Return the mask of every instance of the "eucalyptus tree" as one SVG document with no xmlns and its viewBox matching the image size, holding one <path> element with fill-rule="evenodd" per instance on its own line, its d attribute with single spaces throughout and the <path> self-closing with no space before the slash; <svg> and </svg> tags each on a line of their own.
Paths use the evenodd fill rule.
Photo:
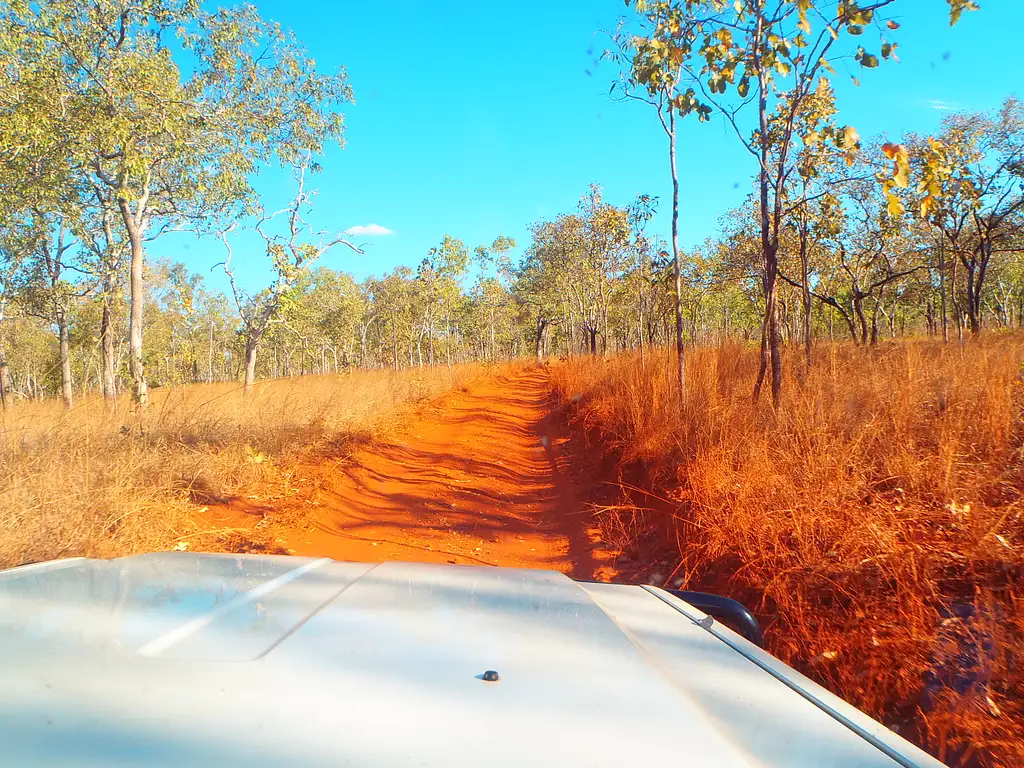
<svg viewBox="0 0 1024 768">
<path fill-rule="evenodd" d="M 352 98 L 345 74 L 321 76 L 294 37 L 279 26 L 261 19 L 252 6 L 207 11 L 195 0 L 51 0 L 7 5 L 2 17 L 5 33 L 38 42 L 35 53 L 53 75 L 38 111 L 59 127 L 79 173 L 99 190 L 104 204 L 115 209 L 129 247 L 130 331 L 130 364 L 135 400 L 147 402 L 142 343 L 145 242 L 170 228 L 211 228 L 213 219 L 232 212 L 239 200 L 251 195 L 248 178 L 261 164 L 275 160 L 290 164 L 305 151 L 318 152 L 326 143 L 341 140 L 343 124 L 338 108 Z"/>
<path fill-rule="evenodd" d="M 95 281 L 95 293 L 101 304 L 99 337 L 101 362 L 101 390 L 104 398 L 110 401 L 118 395 L 118 389 L 115 360 L 116 333 L 114 327 L 114 319 L 123 297 L 126 282 L 124 270 L 129 254 L 129 244 L 122 228 L 117 226 L 118 214 L 116 207 L 111 205 L 101 189 L 93 185 L 90 191 L 84 193 L 85 202 L 75 233 L 80 240 L 81 252 L 78 259 L 80 268 Z"/>
<path fill-rule="evenodd" d="M 981 331 L 986 280 L 994 254 L 1016 252 L 1015 240 L 1024 211 L 1024 102 L 1011 96 L 995 114 L 956 113 L 944 118 L 939 135 L 912 145 L 919 160 L 920 215 L 934 225 L 941 234 L 946 249 L 958 259 L 964 270 L 966 309 L 972 335 Z"/>
<path fill-rule="evenodd" d="M 490 246 L 480 245 L 475 248 L 473 258 L 481 272 L 472 293 L 474 305 L 485 309 L 487 317 L 488 356 L 492 361 L 497 359 L 496 340 L 496 322 L 498 315 L 508 308 L 510 300 L 509 283 L 513 276 L 513 267 L 510 251 L 516 247 L 516 240 L 502 235 L 497 237 Z M 493 275 L 485 274 L 489 271 L 493 271 Z"/>
<path fill-rule="evenodd" d="M 598 351 L 598 336 L 602 338 L 603 346 L 607 347 L 609 293 L 612 280 L 622 274 L 628 266 L 629 252 L 629 214 L 627 210 L 605 202 L 598 185 L 591 185 L 589 192 L 580 199 L 577 213 L 561 217 L 556 221 L 558 244 L 550 253 L 556 258 L 549 264 L 557 273 L 556 278 L 569 303 L 572 316 L 583 333 L 584 347 L 594 356 Z"/>
<path fill-rule="evenodd" d="M 839 146 L 843 141 L 834 120 L 837 113 L 833 88 L 823 77 L 818 82 L 813 94 L 807 95 L 795 110 L 786 100 L 780 102 L 768 122 L 770 138 L 776 151 L 784 151 L 786 134 L 791 128 L 795 135 L 791 146 L 792 167 L 787 169 L 780 186 L 783 205 L 782 230 L 779 234 L 780 242 L 779 275 L 788 282 L 782 268 L 786 250 L 796 251 L 799 273 L 805 365 L 809 368 L 812 361 L 812 338 L 811 327 L 812 299 L 811 282 L 812 274 L 811 257 L 816 245 L 834 224 L 836 207 L 834 197 L 837 187 L 850 180 L 850 175 L 838 175 L 835 170 L 841 166 Z M 790 249 L 785 248 L 787 227 L 795 240 Z"/>
<path fill-rule="evenodd" d="M 420 362 L 422 366 L 422 341 L 426 339 L 428 346 L 428 363 L 433 365 L 435 361 L 436 343 L 439 333 L 439 321 L 443 318 L 445 325 L 444 335 L 446 360 L 451 363 L 452 323 L 456 301 L 461 294 L 458 280 L 466 273 L 470 259 L 469 252 L 463 241 L 446 233 L 438 246 L 431 247 L 417 269 L 417 280 L 422 289 L 419 303 L 421 312 L 418 332 L 417 349 Z"/>
<path fill-rule="evenodd" d="M 478 337 L 480 352 L 477 357 L 495 362 L 501 357 L 499 350 L 501 345 L 498 340 L 499 325 L 504 335 L 515 325 L 510 310 L 513 300 L 508 287 L 500 278 L 481 273 L 469 292 L 466 308 L 467 312 L 468 326 L 475 331 Z"/>
<path fill-rule="evenodd" d="M 556 270 L 551 267 L 558 257 L 557 252 L 562 246 L 559 237 L 559 222 L 541 221 L 531 225 L 531 243 L 525 252 L 515 272 L 515 281 L 513 285 L 513 294 L 522 306 L 528 323 L 532 326 L 534 353 L 539 363 L 543 359 L 551 327 L 565 320 L 561 292 Z"/>
<path fill-rule="evenodd" d="M 19 232 L 12 225 L 10 216 L 5 216 L 0 210 L 0 407 L 5 410 L 9 407 L 10 373 L 6 350 L 4 327 L 16 288 L 16 282 L 20 274 L 24 255 L 22 244 L 15 235 Z"/>
<path fill-rule="evenodd" d="M 359 326 L 367 307 L 366 295 L 351 275 L 321 266 L 299 277 L 281 308 L 280 326 L 302 345 L 304 355 L 318 354 L 317 366 L 321 372 L 346 366 L 352 362 L 354 347 L 359 331 Z"/>
<path fill-rule="evenodd" d="M 848 327 L 853 342 L 863 345 L 877 341 L 877 316 L 884 293 L 906 278 L 928 268 L 927 244 L 920 241 L 918 232 L 890 211 L 884 198 L 878 195 L 874 179 L 865 178 L 851 184 L 841 197 L 841 218 L 826 237 L 825 242 L 832 257 L 813 292 L 816 297 L 839 313 Z M 872 314 L 870 321 L 867 314 L 869 301 Z"/>
<path fill-rule="evenodd" d="M 233 252 L 230 235 L 235 225 L 220 233 L 227 255 L 220 265 L 228 277 L 233 298 L 240 317 L 245 345 L 244 391 L 251 392 L 255 379 L 257 354 L 264 336 L 271 323 L 279 322 L 282 306 L 292 299 L 291 292 L 296 283 L 319 259 L 336 246 L 343 245 L 359 255 L 364 252 L 342 234 L 330 236 L 326 231 L 314 231 L 307 220 L 315 193 L 306 188 L 306 177 L 311 168 L 311 158 L 309 152 L 292 164 L 297 187 L 295 197 L 287 207 L 270 214 L 261 210 L 254 230 L 262 238 L 273 276 L 271 285 L 254 294 L 244 291 L 236 279 L 232 264 Z"/>
<path fill-rule="evenodd" d="M 77 244 L 66 221 L 62 218 L 37 210 L 32 215 L 34 234 L 19 288 L 21 303 L 26 313 L 53 325 L 57 333 L 62 400 L 66 408 L 73 407 L 73 386 L 70 353 L 70 314 L 81 289 L 68 280 L 67 271 L 74 266 L 68 262 Z"/>
<path fill-rule="evenodd" d="M 657 269 L 658 251 L 655 241 L 646 230 L 655 213 L 658 199 L 648 195 L 640 195 L 627 209 L 627 221 L 629 232 L 629 239 L 626 248 L 626 269 L 622 279 L 624 303 L 633 303 L 635 314 L 636 339 L 640 354 L 642 367 L 646 366 L 645 331 L 646 323 L 651 311 L 651 293 L 655 283 L 653 276 Z"/>
<path fill-rule="evenodd" d="M 764 304 L 762 363 L 753 394 L 758 397 L 765 372 L 770 369 L 773 404 L 779 406 L 782 382 L 782 363 L 777 307 L 779 250 L 784 220 L 786 185 L 794 170 L 794 143 L 801 131 L 796 117 L 815 93 L 820 81 L 834 74 L 833 62 L 849 58 L 868 70 L 879 66 L 879 56 L 891 59 L 897 46 L 890 37 L 900 24 L 882 15 L 900 6 L 898 0 L 879 0 L 863 4 L 848 0 L 633 0 L 629 1 L 650 32 L 634 37 L 633 77 L 639 84 L 657 83 L 666 71 L 681 73 L 671 105 L 680 116 L 695 115 L 704 122 L 712 115 L 720 115 L 758 167 L 757 194 Z M 851 160 L 859 147 L 859 136 L 853 126 L 846 126 L 836 138 Z M 952 23 L 966 10 L 976 7 L 972 0 L 948 0 Z M 880 33 L 876 52 L 859 42 L 870 25 Z M 773 130 L 770 117 L 781 108 L 781 118 Z"/>
<path fill-rule="evenodd" d="M 389 362 L 396 371 L 401 367 L 402 359 L 400 352 L 403 348 L 408 354 L 409 365 L 412 365 L 412 354 L 416 308 L 416 298 L 414 288 L 415 275 L 409 267 L 399 266 L 382 278 L 372 282 L 372 302 L 374 307 L 375 331 L 378 341 L 379 360 L 382 365 L 386 365 L 384 351 L 385 347 L 390 347 Z"/>
<path fill-rule="evenodd" d="M 3 171 L 0 181 L 0 327 L 8 319 L 10 309 L 16 302 L 21 309 L 44 311 L 52 318 L 53 303 L 40 300 L 46 286 L 29 286 L 31 276 L 45 279 L 45 267 L 40 248 L 51 233 L 48 229 L 59 209 L 66 214 L 68 206 L 58 204 L 74 197 L 74 186 L 69 178 L 68 141 L 59 118 L 48 109 L 53 97 L 54 66 L 42 54 L 45 48 L 44 39 L 15 23 L 20 5 L 0 5 L 0 161 Z M 0 343 L 0 401 L 5 409 L 9 403 L 10 377 L 4 348 Z M 51 273 L 50 297 L 54 296 L 54 286 L 62 282 L 60 275 L 66 248 L 59 251 L 61 262 L 56 280 Z M 70 403 L 70 374 L 63 365 L 65 400 Z M 41 289 L 30 296 L 25 294 L 28 287 Z"/>
<path fill-rule="evenodd" d="M 676 363 L 676 378 L 681 400 L 685 398 L 685 358 L 682 309 L 683 273 L 682 256 L 679 244 L 680 185 L 678 167 L 678 119 L 692 109 L 702 121 L 710 116 L 710 108 L 696 103 L 693 89 L 685 85 L 687 78 L 685 63 L 692 50 L 693 42 L 684 32 L 686 22 L 679 10 L 666 3 L 652 3 L 641 0 L 627 3 L 636 7 L 638 30 L 627 24 L 621 24 L 614 40 L 617 49 L 613 55 L 620 67 L 620 79 L 612 84 L 610 92 L 625 100 L 639 101 L 652 109 L 667 140 L 668 167 L 672 184 L 670 238 L 673 274 Z"/>
</svg>

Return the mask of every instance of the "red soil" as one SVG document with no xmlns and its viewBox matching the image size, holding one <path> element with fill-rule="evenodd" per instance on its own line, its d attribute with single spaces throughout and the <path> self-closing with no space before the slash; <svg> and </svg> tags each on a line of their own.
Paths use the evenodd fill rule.
<svg viewBox="0 0 1024 768">
<path fill-rule="evenodd" d="M 598 487 L 586 472 L 565 429 L 563 414 L 557 409 L 546 372 L 534 369 L 477 381 L 414 418 L 391 440 L 367 444 L 345 459 L 300 467 L 292 480 L 298 492 L 275 501 L 264 498 L 233 502 L 228 508 L 210 509 L 205 518 L 218 526 L 256 521 L 244 512 L 265 514 L 281 547 L 297 555 L 360 561 L 405 560 L 555 569 L 583 579 L 608 579 L 617 574 L 611 566 L 614 554 L 602 543 L 588 502 Z M 302 508 L 305 514 L 288 514 Z"/>
</svg>

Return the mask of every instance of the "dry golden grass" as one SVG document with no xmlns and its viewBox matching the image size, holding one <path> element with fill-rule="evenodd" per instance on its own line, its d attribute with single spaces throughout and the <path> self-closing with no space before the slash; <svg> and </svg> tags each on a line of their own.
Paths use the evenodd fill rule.
<svg viewBox="0 0 1024 768">
<path fill-rule="evenodd" d="M 769 650 L 954 765 L 1024 765 L 1024 556 L 1022 433 L 1024 337 L 1000 334 L 961 347 L 921 341 L 858 350 L 848 346 L 818 347 L 811 372 L 788 372 L 784 405 L 778 411 L 750 400 L 758 351 L 739 347 L 689 351 L 687 405 L 680 409 L 664 355 L 650 355 L 643 371 L 637 357 L 570 360 L 552 368 L 562 395 L 577 402 L 574 417 L 617 463 L 625 500 L 604 514 L 606 529 L 618 532 L 630 555 L 654 563 L 649 571 L 691 587 L 723 590 L 748 602 L 766 623 Z M 628 490 L 639 484 L 654 496 Z"/>
<path fill-rule="evenodd" d="M 142 418 L 136 418 L 126 398 L 110 409 L 100 399 L 86 400 L 67 413 L 55 402 L 21 404 L 3 414 L 0 435 L 0 567 L 73 555 L 108 557 L 169 548 L 194 530 L 190 518 L 197 504 L 222 501 L 242 489 L 288 472 L 289 465 L 311 452 L 343 454 L 347 442 L 369 438 L 405 421 L 403 412 L 479 375 L 479 366 L 456 366 L 404 371 L 360 371 L 336 375 L 312 376 L 259 383 L 250 399 L 244 398 L 239 384 L 198 385 L 152 392 L 152 406 Z M 231 536 L 203 541 L 203 548 L 233 547 Z"/>
</svg>

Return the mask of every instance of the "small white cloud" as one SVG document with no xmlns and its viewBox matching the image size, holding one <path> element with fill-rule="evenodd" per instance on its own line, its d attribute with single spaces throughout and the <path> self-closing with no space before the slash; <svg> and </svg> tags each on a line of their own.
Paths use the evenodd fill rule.
<svg viewBox="0 0 1024 768">
<path fill-rule="evenodd" d="M 936 110 L 949 110 L 953 108 L 950 104 L 946 102 L 941 100 L 937 100 L 933 99 L 928 102 L 930 108 Z"/>
<path fill-rule="evenodd" d="M 377 224 L 371 224 L 367 225 L 359 225 L 351 227 L 345 230 L 344 234 L 351 236 L 385 236 L 393 234 L 392 230 Z"/>
</svg>

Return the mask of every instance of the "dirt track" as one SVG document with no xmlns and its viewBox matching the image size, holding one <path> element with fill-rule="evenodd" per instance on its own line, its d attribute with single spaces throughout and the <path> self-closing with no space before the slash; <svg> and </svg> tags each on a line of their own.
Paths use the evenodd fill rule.
<svg viewBox="0 0 1024 768">
<path fill-rule="evenodd" d="M 303 506 L 314 526 L 283 533 L 287 548 L 296 554 L 365 561 L 406 560 L 556 569 L 586 579 L 610 575 L 610 557 L 591 522 L 591 508 L 586 503 L 593 489 L 572 449 L 543 371 L 535 369 L 475 382 L 466 391 L 449 394 L 441 404 L 413 420 L 392 441 L 370 443 L 343 462 L 310 468 L 298 495 L 288 500 L 287 507 Z"/>
</svg>

